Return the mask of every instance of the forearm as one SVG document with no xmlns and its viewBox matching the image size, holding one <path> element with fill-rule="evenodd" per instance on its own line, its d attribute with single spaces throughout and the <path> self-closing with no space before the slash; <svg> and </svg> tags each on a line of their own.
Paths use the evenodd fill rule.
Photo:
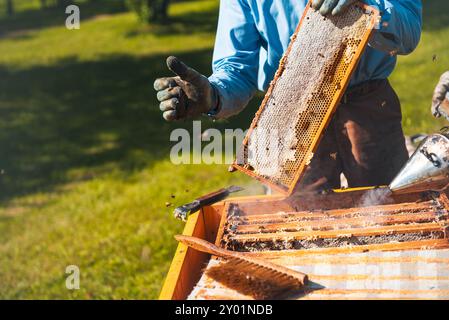
<svg viewBox="0 0 449 320">
<path fill-rule="evenodd" d="M 219 104 L 217 110 L 211 112 L 211 115 L 216 118 L 227 118 L 238 113 L 243 110 L 256 91 L 257 85 L 260 45 L 260 37 L 251 15 L 251 10 L 245 0 L 221 0 L 219 19 L 213 59 L 213 74 L 209 77 L 209 81 L 217 90 L 219 98 Z"/>
<path fill-rule="evenodd" d="M 256 83 L 252 83 L 249 77 L 244 73 L 249 71 L 248 70 L 237 72 L 231 64 L 213 73 L 209 78 L 209 80 L 213 86 L 217 89 L 219 104 L 216 110 L 211 112 L 211 114 L 214 118 L 223 119 L 237 114 L 245 108 L 257 89 L 256 87 Z M 257 74 L 257 70 L 254 70 L 255 74 Z"/>
<path fill-rule="evenodd" d="M 422 24 L 422 4 L 420 0 L 364 0 L 367 4 L 378 7 L 381 13 L 381 21 L 378 29 L 374 34 L 369 44 L 376 49 L 395 55 L 397 54 L 404 55 L 411 53 L 417 46 L 420 40 Z"/>
</svg>

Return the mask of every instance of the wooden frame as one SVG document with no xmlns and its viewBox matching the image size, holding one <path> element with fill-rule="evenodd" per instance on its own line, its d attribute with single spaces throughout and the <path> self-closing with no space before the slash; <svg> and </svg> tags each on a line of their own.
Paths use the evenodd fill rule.
<svg viewBox="0 0 449 320">
<path fill-rule="evenodd" d="M 190 216 L 183 231 L 183 235 L 195 236 L 209 241 L 213 243 L 221 239 L 220 232 L 221 225 L 223 225 L 226 211 L 230 203 L 234 203 L 247 210 L 255 207 L 263 212 L 269 212 L 273 210 L 286 210 L 290 207 L 294 207 L 299 203 L 305 208 L 318 206 L 322 208 L 330 206 L 330 202 L 338 202 L 342 209 L 351 208 L 365 192 L 373 187 L 336 190 L 332 194 L 316 196 L 316 201 L 309 199 L 303 202 L 300 198 L 292 199 L 287 198 L 283 195 L 242 197 L 230 198 L 222 202 L 204 208 Z M 210 259 L 210 255 L 200 253 L 188 248 L 184 244 L 179 244 L 168 273 L 159 298 L 165 300 L 182 300 L 187 298 L 191 291 L 202 275 L 202 270 Z M 376 244 L 350 247 L 346 248 L 325 248 L 302 250 L 290 250 L 286 252 L 282 252 L 282 256 L 302 257 L 309 258 L 322 254 L 337 254 L 353 252 L 410 250 L 415 249 L 440 249 L 449 247 L 448 239 L 436 239 L 402 243 Z M 280 252 L 256 252 L 248 254 L 265 259 L 279 259 Z M 393 197 L 396 203 L 406 202 L 419 197 L 419 194 L 402 194 Z M 443 193 L 440 199 L 445 202 L 449 202 Z M 254 208 L 254 213 L 258 212 Z"/>
<path fill-rule="evenodd" d="M 323 134 L 324 129 L 328 126 L 336 109 L 340 102 L 349 84 L 351 76 L 360 60 L 366 46 L 374 30 L 375 23 L 378 19 L 379 14 L 378 10 L 361 2 L 357 2 L 356 5 L 367 11 L 374 13 L 369 27 L 372 28 L 364 37 L 354 56 L 354 58 L 349 65 L 349 71 L 344 78 L 343 85 L 334 97 L 330 107 L 327 111 L 325 117 L 318 130 L 318 135 L 314 137 L 313 141 L 307 153 L 308 155 L 315 153 Z M 276 190 L 284 194 L 289 195 L 293 193 L 298 182 L 301 178 L 308 164 L 307 156 L 302 162 L 296 173 L 293 182 L 287 188 L 277 184 L 259 175 L 239 164 L 235 161 L 232 165 L 232 167 L 254 178 Z M 272 91 L 283 71 L 283 67 L 294 42 L 293 37 L 291 42 L 283 56 L 280 62 L 280 66 L 276 73 L 274 78 L 259 108 L 243 141 L 242 145 L 246 146 L 252 133 L 258 122 L 261 115 L 267 104 L 268 100 L 271 95 Z M 294 33 L 294 37 L 301 27 L 311 5 L 310 0 Z"/>
<path fill-rule="evenodd" d="M 201 271 L 211 255 L 198 252 L 182 244 L 179 244 L 176 251 L 159 297 L 160 300 L 181 300 L 186 299 L 191 290 L 199 279 L 201 275 Z M 238 200 L 239 203 L 260 200 L 281 199 L 283 196 L 274 196 L 270 197 L 264 196 L 250 196 L 252 197 L 235 198 L 231 198 L 224 202 L 220 202 L 213 205 L 204 207 L 199 211 L 189 216 L 184 229 L 183 235 L 195 236 L 213 242 L 217 239 L 217 234 L 226 203 Z"/>
</svg>

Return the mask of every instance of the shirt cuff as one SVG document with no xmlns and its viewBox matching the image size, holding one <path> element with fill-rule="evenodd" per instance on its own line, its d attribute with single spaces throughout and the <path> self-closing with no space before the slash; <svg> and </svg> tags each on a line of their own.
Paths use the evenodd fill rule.
<svg viewBox="0 0 449 320">
<path fill-rule="evenodd" d="M 229 102 L 232 100 L 227 93 L 228 91 L 225 84 L 216 76 L 213 75 L 208 78 L 217 96 L 217 103 L 216 107 L 209 111 L 207 114 L 210 118 L 214 119 L 221 119 L 226 118 L 233 115 L 232 111 L 232 104 Z"/>
<path fill-rule="evenodd" d="M 211 85 L 213 92 L 214 97 L 212 99 L 214 104 L 211 108 L 206 114 L 208 117 L 214 120 L 217 119 L 217 113 L 218 115 L 221 109 L 221 105 L 220 101 L 221 101 L 219 92 L 215 85 L 211 83 Z"/>
</svg>

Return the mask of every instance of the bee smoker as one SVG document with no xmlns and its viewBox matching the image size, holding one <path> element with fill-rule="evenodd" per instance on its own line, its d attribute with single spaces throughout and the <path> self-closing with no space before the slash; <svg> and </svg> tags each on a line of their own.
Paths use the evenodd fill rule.
<svg viewBox="0 0 449 320">
<path fill-rule="evenodd" d="M 430 191 L 441 191 L 445 189 L 449 186 L 449 136 L 446 129 L 446 133 L 429 135 L 419 146 L 399 173 L 390 184 L 389 188 L 394 193 L 404 193 Z"/>
</svg>

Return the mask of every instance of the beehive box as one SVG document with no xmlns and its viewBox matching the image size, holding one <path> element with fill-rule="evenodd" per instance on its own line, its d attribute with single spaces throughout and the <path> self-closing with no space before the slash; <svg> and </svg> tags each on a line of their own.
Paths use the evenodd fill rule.
<svg viewBox="0 0 449 320">
<path fill-rule="evenodd" d="M 287 198 L 280 196 L 265 196 L 231 199 L 203 209 L 189 218 L 184 233 L 205 239 L 227 248 L 244 252 L 308 274 L 311 282 L 303 291 L 291 294 L 294 299 L 449 299 L 449 247 L 447 223 L 449 202 L 445 193 L 435 197 L 419 194 L 408 194 L 389 197 L 386 204 L 367 206 L 364 199 L 368 190 L 347 190 L 324 195 L 316 195 L 307 199 Z M 251 299 L 218 283 L 204 275 L 203 270 L 221 263 L 217 259 L 179 245 L 160 297 L 166 299 Z"/>
</svg>

